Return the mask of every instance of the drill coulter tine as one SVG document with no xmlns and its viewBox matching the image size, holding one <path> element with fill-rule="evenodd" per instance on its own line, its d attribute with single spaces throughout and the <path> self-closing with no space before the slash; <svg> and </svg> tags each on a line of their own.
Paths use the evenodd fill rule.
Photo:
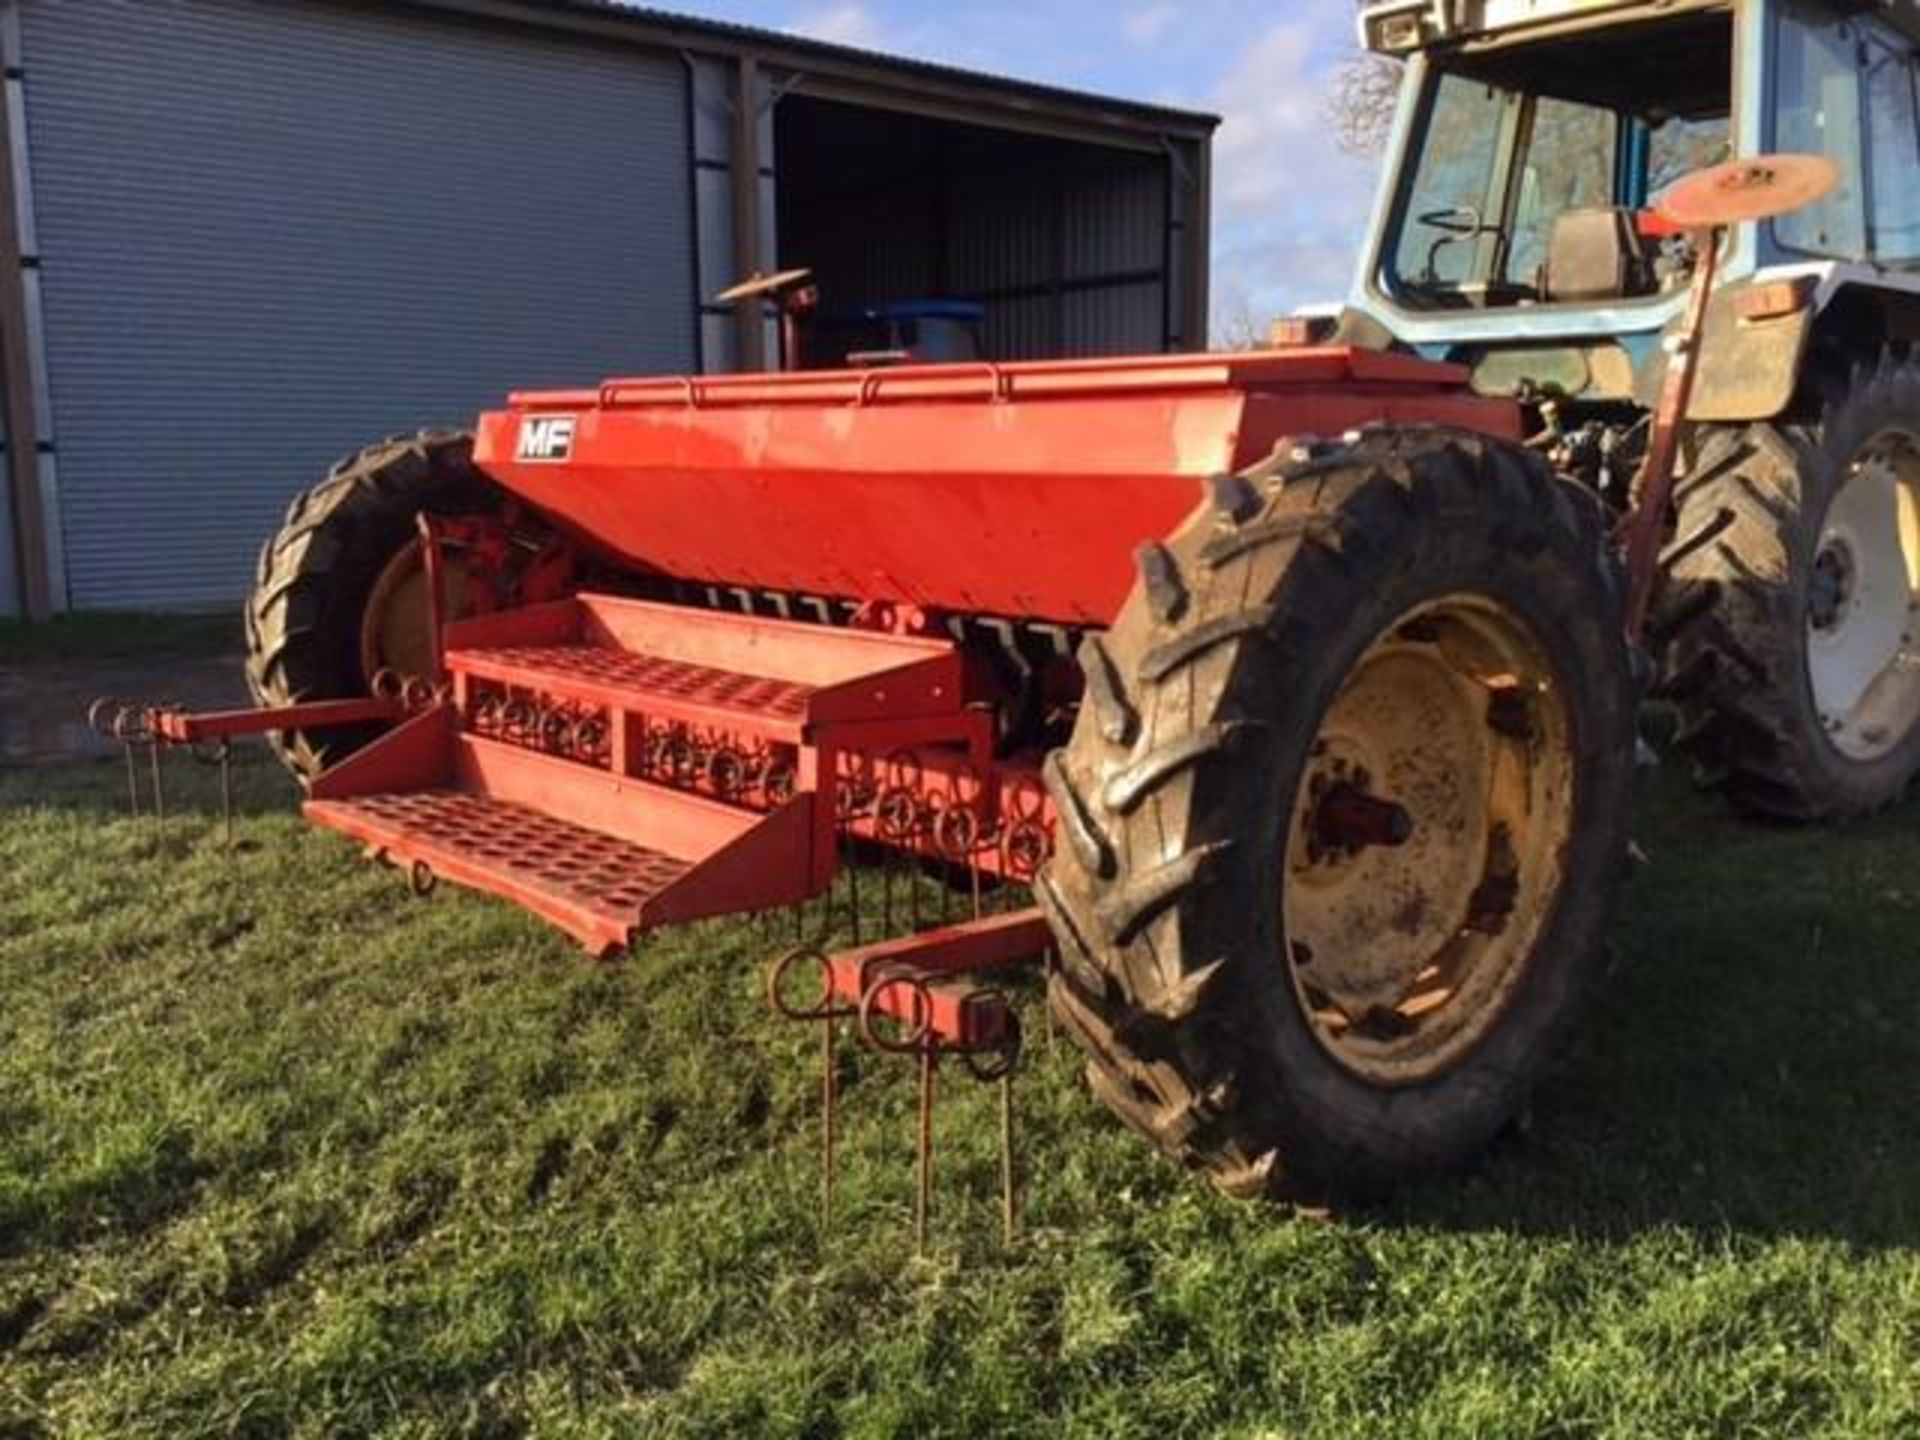
<svg viewBox="0 0 1920 1440">
<path fill-rule="evenodd" d="M 165 820 L 165 808 L 162 769 L 162 743 L 156 734 L 148 740 L 149 757 L 156 829 L 164 832 Z"/>
<path fill-rule="evenodd" d="M 1051 1004 L 1047 1002 L 1046 993 L 1051 986 L 1051 980 L 1060 963 L 1058 951 L 1050 948 L 1044 954 L 1042 960 L 1043 987 L 1041 1008 L 1047 1055 L 1051 1060 L 1057 1052 L 1057 1027 Z"/>
<path fill-rule="evenodd" d="M 127 775 L 129 814 L 136 819 L 139 815 L 139 785 L 132 733 L 128 721 L 129 707 L 113 697 L 99 696 L 89 704 L 85 717 L 87 726 L 96 737 L 118 743 L 122 751 Z"/>
<path fill-rule="evenodd" d="M 229 856 L 234 848 L 232 775 L 232 748 L 230 742 L 224 740 L 219 744 L 218 756 L 220 799 L 224 844 Z"/>
<path fill-rule="evenodd" d="M 916 1256 L 924 1257 L 927 1252 L 933 1184 L 933 1113 L 940 1042 L 933 1030 L 934 1005 L 926 980 L 915 974 L 883 972 L 866 985 L 857 1012 L 858 1032 L 863 1042 L 875 1051 L 916 1058 L 918 1070 L 913 1228 Z M 890 1005 L 885 996 L 904 990 L 912 999 L 903 1009 Z"/>
<path fill-rule="evenodd" d="M 852 945 L 856 948 L 861 945 L 861 920 L 858 884 L 858 857 L 850 818 L 842 823 L 842 867 L 846 873 L 848 900 L 847 906 Z"/>
<path fill-rule="evenodd" d="M 1003 1220 L 1003 1241 L 1009 1248 L 1019 1241 L 1021 1219 L 1020 1174 L 1014 1100 L 1015 1065 L 1010 1064 L 999 1080 L 1000 1098 L 1002 1154 Z"/>
<path fill-rule="evenodd" d="M 1013 1084 L 1023 1050 L 1022 1030 L 1010 997 L 1000 990 L 980 991 L 976 1000 L 997 1002 L 1005 1016 L 1006 1030 L 998 1045 L 988 1050 L 961 1052 L 963 1062 L 975 1079 L 996 1085 L 1001 1148 L 1000 1165 L 1003 1244 L 1011 1248 L 1017 1240 L 1019 1220 L 1018 1171 L 1015 1148 L 1016 1135 Z"/>
<path fill-rule="evenodd" d="M 836 1020 L 830 1017 L 821 1022 L 822 1044 L 821 1105 L 822 1129 L 821 1215 L 823 1228 L 831 1225 L 833 1219 L 836 1183 L 837 1073 Z"/>
<path fill-rule="evenodd" d="M 125 764 L 128 789 L 129 811 L 131 817 L 137 819 L 141 814 L 138 771 L 134 743 L 129 739 L 123 739 L 121 743 Z"/>
<path fill-rule="evenodd" d="M 919 1048 L 916 1179 L 914 1229 L 916 1254 L 924 1258 L 927 1251 L 933 1180 L 932 1126 L 938 1052 L 937 1045 L 929 1039 L 924 1039 Z"/>
<path fill-rule="evenodd" d="M 818 948 L 796 948 L 777 960 L 768 971 L 768 996 L 771 1009 L 786 1019 L 820 1024 L 822 1033 L 820 1090 L 821 1128 L 821 1220 L 823 1228 L 832 1223 L 837 1189 L 838 1063 L 837 1033 L 840 1021 L 857 1015 L 853 1008 L 836 1003 L 832 963 Z M 793 970 L 802 965 L 813 966 L 819 974 L 820 998 L 810 1006 L 796 1003 L 788 992 Z"/>
<path fill-rule="evenodd" d="M 967 873 L 972 920 L 983 919 L 981 870 L 979 863 L 982 829 L 979 812 L 956 796 L 936 816 L 933 829 L 934 848 L 948 867 L 964 866 Z M 942 924 L 947 924 L 949 917 L 947 893 L 952 886 L 943 885 Z"/>
</svg>

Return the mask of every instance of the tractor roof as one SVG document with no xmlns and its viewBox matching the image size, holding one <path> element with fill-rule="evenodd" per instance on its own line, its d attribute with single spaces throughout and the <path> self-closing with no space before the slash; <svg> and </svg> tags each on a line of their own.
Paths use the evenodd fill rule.
<svg viewBox="0 0 1920 1440">
<path fill-rule="evenodd" d="M 1426 48 L 1451 45 L 1495 46 L 1545 33 L 1564 32 L 1661 18 L 1686 10 L 1731 10 L 1736 0 L 1372 0 L 1363 9 L 1360 19 L 1361 40 L 1365 48 L 1385 55 L 1404 55 Z M 1915 42 L 1920 44 L 1920 0 L 1828 0 L 1834 10 L 1845 13 L 1877 13 Z"/>
<path fill-rule="evenodd" d="M 1404 55 L 1424 48 L 1469 42 L 1494 43 L 1567 29 L 1579 29 L 1669 16 L 1681 10 L 1731 9 L 1731 0 L 1376 0 L 1364 7 L 1360 20 L 1362 44 L 1379 54 Z M 1920 0 L 1900 0 L 1903 5 L 1920 5 Z"/>
</svg>

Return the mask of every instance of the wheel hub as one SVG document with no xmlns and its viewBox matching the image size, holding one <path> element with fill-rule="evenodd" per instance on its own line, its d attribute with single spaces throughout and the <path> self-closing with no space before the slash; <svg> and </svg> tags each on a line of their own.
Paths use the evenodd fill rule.
<svg viewBox="0 0 1920 1440">
<path fill-rule="evenodd" d="M 1877 761 L 1903 742 L 1920 722 L 1920 654 L 1916 654 L 1916 615 L 1920 613 L 1920 451 L 1913 436 L 1883 433 L 1862 449 L 1829 505 L 1809 573 L 1806 617 L 1808 679 L 1820 722 L 1834 748 L 1857 763 Z"/>
<path fill-rule="evenodd" d="M 416 539 L 399 551 L 376 578 L 363 613 L 360 638 L 361 669 L 368 680 L 384 669 L 403 676 L 425 676 L 431 671 L 434 651 L 431 629 L 432 606 L 421 542 Z M 445 620 L 449 622 L 466 617 L 472 610 L 472 578 L 457 551 L 442 550 Z"/>
<path fill-rule="evenodd" d="M 1365 776 L 1326 784 L 1323 777 L 1315 777 L 1319 795 L 1313 814 L 1310 846 L 1324 856 L 1339 853 L 1351 857 L 1372 846 L 1399 847 L 1412 837 L 1412 818 L 1403 806 L 1368 793 L 1364 788 Z"/>
<path fill-rule="evenodd" d="M 1850 548 L 1837 536 L 1830 536 L 1815 560 L 1809 598 L 1809 624 L 1817 634 L 1831 632 L 1841 624 L 1854 601 L 1855 563 Z"/>
<path fill-rule="evenodd" d="M 1464 596 L 1421 607 L 1364 654 L 1327 714 L 1296 797 L 1284 874 L 1288 969 L 1321 1044 L 1342 1064 L 1376 1084 L 1411 1084 L 1444 1070 L 1470 1051 L 1516 988 L 1558 891 L 1573 799 L 1571 724 L 1543 651 L 1519 618 L 1493 601 Z"/>
</svg>

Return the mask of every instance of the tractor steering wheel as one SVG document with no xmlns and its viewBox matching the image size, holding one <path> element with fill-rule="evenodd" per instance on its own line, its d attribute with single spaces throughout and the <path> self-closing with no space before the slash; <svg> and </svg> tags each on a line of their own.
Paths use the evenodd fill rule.
<svg viewBox="0 0 1920 1440">
<path fill-rule="evenodd" d="M 1454 206 L 1418 213 L 1415 217 L 1417 223 L 1443 232 L 1429 248 L 1423 283 L 1431 288 L 1441 285 L 1438 266 L 1442 251 L 1449 245 L 1487 235 L 1498 236 L 1504 233 L 1500 225 L 1487 223 L 1479 210 L 1471 206 Z"/>
<path fill-rule="evenodd" d="M 1418 223 L 1443 231 L 1452 236 L 1466 238 L 1489 233 L 1498 233 L 1498 227 L 1486 224 L 1479 210 L 1471 206 L 1453 206 L 1420 213 L 1416 216 Z"/>
</svg>

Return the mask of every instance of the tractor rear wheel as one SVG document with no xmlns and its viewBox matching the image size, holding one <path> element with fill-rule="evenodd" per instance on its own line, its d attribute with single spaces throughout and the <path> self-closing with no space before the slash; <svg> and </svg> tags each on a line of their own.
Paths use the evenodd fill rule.
<svg viewBox="0 0 1920 1440">
<path fill-rule="evenodd" d="M 1816 431 L 1766 424 L 1708 429 L 1696 444 L 1697 459 L 1677 491 L 1675 539 L 1665 555 L 1665 588 L 1654 632 L 1664 644 L 1661 692 L 1682 710 L 1681 743 L 1695 761 L 1698 778 L 1750 813 L 1796 821 L 1842 820 L 1877 810 L 1901 798 L 1920 769 L 1920 394 L 1920 365 L 1888 359 L 1857 370 Z"/>
<path fill-rule="evenodd" d="M 418 531 L 418 515 L 468 516 L 496 508 L 498 491 L 471 462 L 472 436 L 455 432 L 431 432 L 384 441 L 336 464 L 326 480 L 294 501 L 280 531 L 264 545 L 245 612 L 248 682 L 257 704 L 271 706 L 366 695 L 377 670 L 422 675 L 430 655 L 425 583 Z M 275 749 L 296 777 L 306 781 L 378 735 L 378 727 L 354 726 L 277 735 Z M 456 560 L 447 569 L 448 608 L 459 611 L 465 582 Z"/>
<path fill-rule="evenodd" d="M 1086 696 L 1070 745 L 1047 764 L 1063 838 L 1037 889 L 1061 941 L 1050 1003 L 1086 1053 L 1092 1088 L 1123 1119 L 1230 1192 L 1360 1198 L 1477 1153 L 1510 1121 L 1563 1041 L 1593 967 L 1627 849 L 1635 709 L 1619 582 L 1596 505 L 1526 452 L 1464 432 L 1378 429 L 1334 450 L 1295 450 L 1245 475 L 1214 482 L 1212 498 L 1168 541 L 1142 547 L 1137 589 L 1110 631 L 1085 645 Z"/>
</svg>

